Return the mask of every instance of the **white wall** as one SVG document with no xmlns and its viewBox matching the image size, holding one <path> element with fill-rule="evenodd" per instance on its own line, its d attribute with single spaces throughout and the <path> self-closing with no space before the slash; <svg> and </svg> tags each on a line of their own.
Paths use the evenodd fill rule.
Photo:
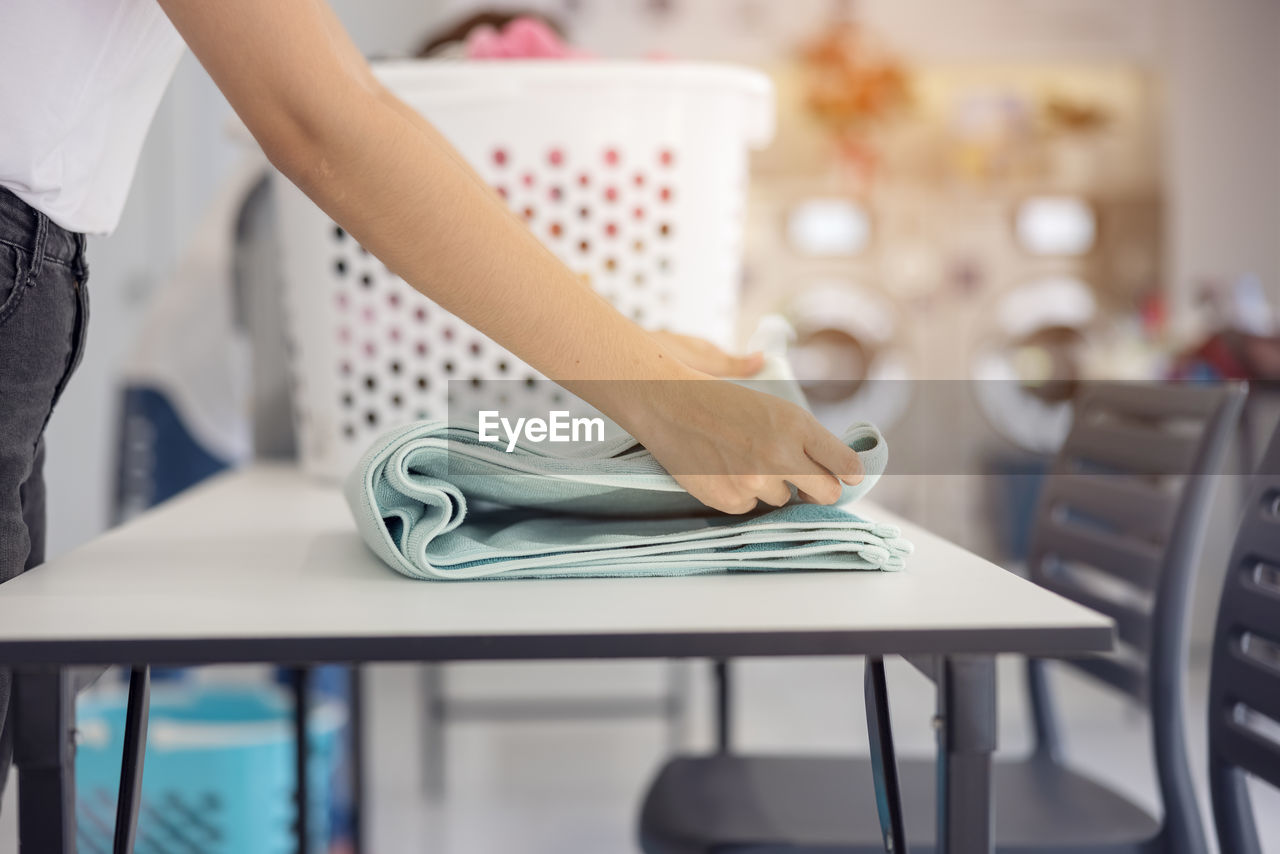
<svg viewBox="0 0 1280 854">
<path fill-rule="evenodd" d="M 1168 0 L 1171 10 L 1166 59 L 1168 71 L 1168 135 L 1167 154 L 1169 282 L 1180 328 L 1189 326 L 1189 308 L 1196 284 L 1201 280 L 1250 273 L 1259 275 L 1275 300 L 1280 300 L 1280 3 L 1270 0 Z"/>
<path fill-rule="evenodd" d="M 1160 17 L 1161 0 L 867 0 L 857 0 L 850 4 L 861 20 L 895 50 L 909 57 L 940 61 L 980 58 L 984 60 L 1132 59 L 1153 56 L 1158 44 L 1157 29 L 1152 23 Z M 677 57 L 769 61 L 813 35 L 839 4 L 833 0 L 673 0 L 670 15 L 656 14 L 651 0 L 517 0 L 496 4 L 464 0 L 445 0 L 443 14 L 452 15 L 482 6 L 516 6 L 546 11 L 566 24 L 578 45 L 607 56 L 636 56 L 657 50 Z M 563 11 L 572 4 L 581 10 L 572 18 Z"/>
</svg>

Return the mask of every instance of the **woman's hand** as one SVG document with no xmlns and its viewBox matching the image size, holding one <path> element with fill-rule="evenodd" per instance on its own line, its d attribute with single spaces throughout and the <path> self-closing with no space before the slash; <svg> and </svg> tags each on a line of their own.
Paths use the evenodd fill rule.
<svg viewBox="0 0 1280 854">
<path fill-rule="evenodd" d="M 827 430 L 805 410 L 785 400 L 723 381 L 706 378 L 637 383 L 624 425 L 693 496 L 706 505 L 726 513 L 739 514 L 751 511 L 760 502 L 779 507 L 791 500 L 793 484 L 805 500 L 829 505 L 839 500 L 843 484 L 859 484 L 864 474 L 857 454 Z"/>
<path fill-rule="evenodd" d="M 662 346 L 687 366 L 698 372 L 716 377 L 737 378 L 749 377 L 759 372 L 764 364 L 763 354 L 758 352 L 743 356 L 736 356 L 726 353 L 713 343 L 700 338 L 672 332 L 659 331 L 649 333 Z"/>
</svg>

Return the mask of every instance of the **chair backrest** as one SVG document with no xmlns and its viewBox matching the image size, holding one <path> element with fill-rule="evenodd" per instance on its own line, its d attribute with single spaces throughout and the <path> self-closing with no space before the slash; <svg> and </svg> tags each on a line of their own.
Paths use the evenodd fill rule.
<svg viewBox="0 0 1280 854">
<path fill-rule="evenodd" d="M 1113 618 L 1117 626 L 1117 653 L 1067 663 L 1142 702 L 1151 714 L 1155 758 L 1165 814 L 1164 830 L 1176 850 L 1202 850 L 1204 844 L 1186 757 L 1182 702 L 1189 597 L 1215 475 L 1237 421 L 1245 390 L 1237 385 L 1103 383 L 1086 385 L 1076 400 L 1073 424 L 1042 491 L 1029 556 L 1030 576 L 1038 583 Z M 1041 670 L 1031 665 L 1031 693 L 1038 745 L 1042 752 L 1055 753 L 1057 737 Z"/>
<path fill-rule="evenodd" d="M 1280 427 L 1275 432 L 1254 479 L 1227 570 L 1218 612 L 1211 672 L 1208 715 L 1211 794 L 1221 851 L 1237 854 L 1260 854 L 1260 847 L 1245 782 L 1250 774 L 1280 789 Z"/>
</svg>

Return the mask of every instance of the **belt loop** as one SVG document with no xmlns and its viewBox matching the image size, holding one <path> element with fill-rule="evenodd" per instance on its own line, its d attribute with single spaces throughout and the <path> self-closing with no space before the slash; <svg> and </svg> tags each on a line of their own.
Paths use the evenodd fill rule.
<svg viewBox="0 0 1280 854">
<path fill-rule="evenodd" d="M 48 218 L 44 213 L 31 208 L 36 217 L 36 232 L 32 247 L 30 265 L 26 284 L 29 287 L 33 285 L 36 279 L 40 275 L 45 257 L 46 240 L 49 222 Z"/>
<path fill-rule="evenodd" d="M 74 236 L 76 246 L 75 265 L 75 274 L 77 278 L 82 286 L 86 283 L 88 276 L 87 254 L 86 249 L 87 239 L 85 234 L 75 231 Z"/>
</svg>

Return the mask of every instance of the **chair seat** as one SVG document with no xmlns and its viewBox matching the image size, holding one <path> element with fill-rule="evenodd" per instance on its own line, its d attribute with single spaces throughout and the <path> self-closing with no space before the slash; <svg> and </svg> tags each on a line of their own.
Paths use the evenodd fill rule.
<svg viewBox="0 0 1280 854">
<path fill-rule="evenodd" d="M 782 854 L 857 854 L 883 851 L 870 761 L 856 758 L 758 757 L 733 755 L 674 759 L 662 769 L 645 799 L 640 818 L 640 839 L 645 854 Z M 1161 826 L 1147 812 L 1096 782 L 1044 759 L 993 764 L 997 850 L 1003 854 L 1132 854 L 1152 852 Z M 918 854 L 934 850 L 936 765 L 930 760 L 899 762 L 908 844 Z"/>
</svg>

